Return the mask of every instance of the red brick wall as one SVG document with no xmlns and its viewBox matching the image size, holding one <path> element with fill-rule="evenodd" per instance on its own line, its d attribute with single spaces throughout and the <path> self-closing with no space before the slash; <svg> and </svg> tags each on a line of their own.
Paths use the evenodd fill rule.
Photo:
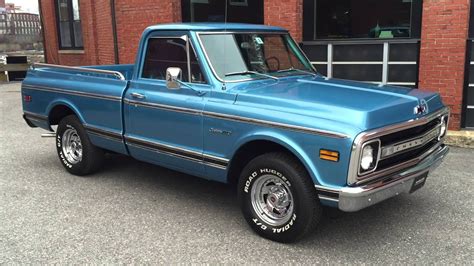
<svg viewBox="0 0 474 266">
<path fill-rule="evenodd" d="M 294 39 L 298 42 L 302 42 L 303 18 L 303 0 L 264 0 L 264 22 L 266 25 L 279 26 L 283 27 L 289 30 Z"/>
<path fill-rule="evenodd" d="M 44 23 L 47 54 L 47 62 L 55 64 L 74 65 L 111 64 L 115 63 L 111 10 L 110 1 L 80 0 L 80 7 L 81 21 L 84 46 L 84 51 L 58 51 L 58 37 L 56 21 L 55 0 L 40 0 L 44 19 Z M 142 0 L 116 0 L 115 5 L 119 54 L 119 59 L 120 63 L 134 63 L 136 53 L 141 34 L 146 27 L 154 24 L 176 22 L 181 22 L 181 0 L 162 0 L 158 1 Z"/>
<path fill-rule="evenodd" d="M 162 23 L 181 22 L 181 0 L 162 0 L 158 1 L 142 0 L 116 0 L 116 13 L 118 40 L 119 45 L 120 63 L 132 63 L 134 62 L 141 34 L 145 28 L 151 25 Z"/>
<path fill-rule="evenodd" d="M 463 88 L 464 82 L 464 71 L 466 51 L 466 41 L 468 37 L 468 25 L 470 0 L 423 0 L 423 10 L 422 29 L 420 59 L 419 78 L 419 88 L 440 92 L 443 98 L 444 103 L 448 105 L 451 109 L 450 129 L 459 130 L 461 117 Z"/>
<path fill-rule="evenodd" d="M 84 50 L 71 54 L 69 50 L 67 54 L 58 51 L 58 38 L 54 0 L 40 0 L 44 19 L 47 55 L 47 59 L 49 63 L 72 65 L 108 64 L 114 63 L 114 47 L 113 40 L 110 1 L 105 1 L 84 0 L 80 1 L 80 8 L 83 32 Z M 141 34 L 146 27 L 155 24 L 177 22 L 181 22 L 181 0 L 115 0 L 115 6 L 120 63 L 133 63 L 136 55 Z M 290 0 L 283 2 L 276 0 L 264 0 L 264 15 L 265 24 L 281 26 L 289 29 L 296 41 L 302 41 L 302 0 Z"/>
<path fill-rule="evenodd" d="M 55 0 L 40 0 L 41 8 L 43 18 L 45 37 L 45 47 L 47 56 L 46 61 L 53 64 L 74 65 L 89 65 L 98 63 L 98 51 L 96 51 L 97 43 L 97 38 L 96 25 L 94 13 L 97 10 L 94 5 L 96 1 L 92 0 L 84 0 L 80 1 L 80 10 L 84 49 L 81 51 L 71 51 L 69 50 L 59 51 L 59 45 L 58 40 L 59 36 L 57 32 Z"/>
<path fill-rule="evenodd" d="M 0 0 L 0 7 L 6 8 L 5 7 L 5 0 Z"/>
<path fill-rule="evenodd" d="M 111 10 L 110 1 L 105 0 L 97 1 L 92 0 L 94 11 L 93 29 L 91 29 L 94 34 L 94 39 L 93 37 L 94 44 L 93 49 L 95 49 L 95 60 L 94 64 L 115 64 L 114 45 L 112 22 Z"/>
</svg>

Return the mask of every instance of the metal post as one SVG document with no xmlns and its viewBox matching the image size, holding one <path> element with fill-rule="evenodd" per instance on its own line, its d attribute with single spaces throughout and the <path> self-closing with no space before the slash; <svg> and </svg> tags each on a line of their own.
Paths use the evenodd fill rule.
<svg viewBox="0 0 474 266">
<path fill-rule="evenodd" d="M 190 40 L 187 35 L 186 37 L 186 45 L 187 61 L 188 77 L 188 82 L 191 82 L 191 77 L 192 77 L 191 73 L 191 69 L 190 54 L 190 43 L 189 45 Z"/>
<path fill-rule="evenodd" d="M 332 78 L 333 76 L 333 44 L 328 44 L 327 51 L 327 76 L 328 78 Z"/>
<path fill-rule="evenodd" d="M 382 85 L 386 85 L 388 82 L 389 61 L 389 44 L 388 42 L 384 42 L 383 47 L 383 60 L 382 79 Z"/>
</svg>

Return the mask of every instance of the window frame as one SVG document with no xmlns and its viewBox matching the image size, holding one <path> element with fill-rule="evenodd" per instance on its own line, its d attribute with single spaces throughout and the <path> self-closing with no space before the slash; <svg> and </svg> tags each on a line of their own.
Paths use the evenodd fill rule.
<svg viewBox="0 0 474 266">
<path fill-rule="evenodd" d="M 421 36 L 422 24 L 423 0 L 413 0 L 412 2 L 410 14 L 410 37 L 390 38 L 318 38 L 316 30 L 317 18 L 317 0 L 303 0 L 303 42 L 307 43 L 316 42 L 378 42 L 395 42 L 398 40 L 420 40 Z"/>
<path fill-rule="evenodd" d="M 74 16 L 72 0 L 66 0 L 68 5 L 67 9 L 69 18 L 68 22 L 70 39 L 71 42 L 71 46 L 63 46 L 61 39 L 60 17 L 59 0 L 54 0 L 55 7 L 56 25 L 57 29 L 58 45 L 59 50 L 84 50 L 84 42 L 82 46 L 76 46 L 76 43 L 74 27 Z M 79 14 L 79 21 L 81 24 L 81 30 L 80 34 L 83 36 L 82 24 L 82 20 L 80 4 L 81 1 L 78 0 Z"/>
<path fill-rule="evenodd" d="M 209 84 L 202 66 L 201 60 L 199 58 L 189 35 L 185 34 L 186 35 L 176 36 L 169 35 L 165 36 L 153 36 L 148 38 L 144 47 L 143 47 L 145 52 L 142 59 L 140 63 L 140 69 L 138 79 L 142 80 L 153 81 L 158 81 L 162 82 L 167 80 L 165 79 L 159 79 L 143 77 L 143 75 L 145 68 L 145 64 L 147 59 L 147 55 L 149 43 L 151 39 L 177 39 L 184 40 L 180 37 L 184 36 L 188 37 L 187 38 L 186 42 L 189 47 L 189 51 L 185 50 L 187 54 L 186 57 L 188 76 L 188 81 L 181 81 L 187 84 L 192 84 L 205 85 Z M 200 70 L 204 79 L 204 82 L 192 82 L 190 70 L 191 66 L 190 53 L 193 52 L 194 54 Z"/>
</svg>

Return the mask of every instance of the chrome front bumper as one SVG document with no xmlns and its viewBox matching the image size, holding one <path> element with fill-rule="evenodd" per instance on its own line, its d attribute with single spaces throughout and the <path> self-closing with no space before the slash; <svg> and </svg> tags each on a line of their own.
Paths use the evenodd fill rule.
<svg viewBox="0 0 474 266">
<path fill-rule="evenodd" d="M 447 154 L 449 149 L 446 145 L 441 145 L 416 165 L 397 173 L 388 176 L 378 181 L 363 185 L 354 187 L 345 187 L 339 190 L 334 190 L 316 186 L 319 191 L 329 193 L 338 194 L 338 199 L 331 199 L 320 194 L 320 199 L 325 200 L 332 200 L 338 202 L 338 208 L 343 211 L 352 212 L 360 210 L 402 193 L 407 193 L 411 191 L 413 187 L 418 185 L 422 186 L 426 179 L 428 172 L 432 171 L 441 164 L 443 159 Z"/>
</svg>

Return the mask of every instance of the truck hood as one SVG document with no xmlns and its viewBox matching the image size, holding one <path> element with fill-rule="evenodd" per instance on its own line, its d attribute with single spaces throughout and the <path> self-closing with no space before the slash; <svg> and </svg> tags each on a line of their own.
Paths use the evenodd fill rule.
<svg viewBox="0 0 474 266">
<path fill-rule="evenodd" d="M 288 77 L 277 81 L 269 80 L 240 84 L 235 87 L 238 91 L 236 105 L 248 105 L 261 108 L 293 113 L 335 121 L 354 126 L 362 130 L 369 130 L 387 125 L 410 120 L 435 111 L 443 107 L 439 94 L 416 89 L 391 86 L 380 86 L 368 83 L 334 79 L 327 79 L 323 77 L 306 78 Z M 421 104 L 427 106 L 426 112 L 422 114 L 416 114 L 414 109 Z"/>
</svg>

